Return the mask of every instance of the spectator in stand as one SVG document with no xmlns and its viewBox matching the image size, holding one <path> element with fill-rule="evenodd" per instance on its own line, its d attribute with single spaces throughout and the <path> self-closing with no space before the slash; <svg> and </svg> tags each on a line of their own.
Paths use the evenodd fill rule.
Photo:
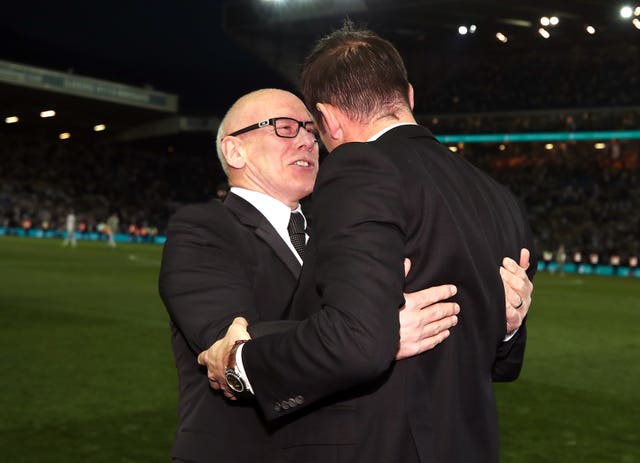
<svg viewBox="0 0 640 463">
<path fill-rule="evenodd" d="M 139 234 L 139 230 L 136 224 L 132 222 L 129 226 L 128 231 L 131 243 L 132 242 L 137 242 L 137 241 Z"/>
</svg>

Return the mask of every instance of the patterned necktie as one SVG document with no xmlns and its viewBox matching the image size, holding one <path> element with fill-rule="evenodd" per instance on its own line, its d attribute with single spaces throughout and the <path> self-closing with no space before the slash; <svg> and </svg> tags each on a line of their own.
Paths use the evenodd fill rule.
<svg viewBox="0 0 640 463">
<path fill-rule="evenodd" d="M 287 229 L 289 233 L 291 241 L 294 247 L 298 253 L 301 259 L 304 259 L 304 253 L 306 241 L 305 231 L 304 224 L 304 218 L 301 213 L 293 212 L 291 214 L 289 223 Z"/>
</svg>

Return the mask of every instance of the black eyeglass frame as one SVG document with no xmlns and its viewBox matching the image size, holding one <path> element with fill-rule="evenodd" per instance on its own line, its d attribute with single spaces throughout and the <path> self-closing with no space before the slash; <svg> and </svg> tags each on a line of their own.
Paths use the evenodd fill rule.
<svg viewBox="0 0 640 463">
<path fill-rule="evenodd" d="M 307 121 L 299 121 L 296 119 L 288 117 L 277 117 L 275 118 L 268 119 L 246 127 L 229 134 L 226 136 L 236 136 L 260 128 L 268 126 L 273 126 L 276 136 L 283 138 L 296 138 L 299 133 L 301 127 L 308 131 L 306 125 L 315 123 L 311 120 Z M 297 129 L 295 134 L 291 136 L 282 135 L 278 133 L 276 122 L 283 119 L 291 121 L 297 123 Z M 315 137 L 315 131 L 309 131 L 313 133 Z"/>
</svg>

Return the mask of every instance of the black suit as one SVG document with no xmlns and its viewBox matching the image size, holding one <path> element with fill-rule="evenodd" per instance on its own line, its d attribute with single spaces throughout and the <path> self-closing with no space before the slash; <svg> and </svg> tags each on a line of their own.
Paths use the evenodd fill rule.
<svg viewBox="0 0 640 463">
<path fill-rule="evenodd" d="M 183 208 L 174 215 L 168 229 L 160 276 L 160 292 L 171 319 L 172 341 L 179 381 L 179 422 L 171 457 L 196 462 L 238 462 L 259 461 L 276 450 L 269 446 L 267 427 L 253 403 L 228 401 L 221 394 L 210 389 L 205 369 L 197 365 L 197 355 L 224 334 L 235 316 L 248 318 L 252 337 L 287 327 L 285 322 L 272 322 L 282 319 L 296 286 L 301 266 L 290 250 L 264 216 L 244 199 L 230 193 L 224 204 L 217 201 Z"/>
<path fill-rule="evenodd" d="M 498 458 L 498 427 L 492 380 L 515 380 L 521 368 L 526 337 L 525 325 L 510 342 L 503 342 L 506 328 L 503 287 L 498 270 L 504 255 L 517 259 L 521 247 L 533 248 L 533 239 L 520 204 L 505 188 L 438 143 L 424 126 L 402 126 L 392 129 L 375 142 L 342 144 L 325 160 L 317 180 L 313 203 L 314 233 L 308 245 L 300 285 L 291 310 L 291 318 L 305 319 L 297 328 L 282 335 L 264 336 L 244 345 L 243 360 L 264 415 L 284 424 L 275 437 L 286 452 L 280 461 L 383 462 L 496 462 Z M 450 337 L 435 349 L 403 362 L 393 362 L 399 340 L 398 309 L 406 292 L 446 283 L 456 283 L 461 312 Z M 404 285 L 403 257 L 412 259 L 412 270 Z M 528 274 L 532 279 L 536 265 L 534 261 Z"/>
</svg>

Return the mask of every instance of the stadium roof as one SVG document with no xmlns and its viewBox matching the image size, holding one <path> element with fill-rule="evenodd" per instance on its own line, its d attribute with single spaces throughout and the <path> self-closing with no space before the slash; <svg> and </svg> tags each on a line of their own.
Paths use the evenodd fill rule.
<svg viewBox="0 0 640 463">
<path fill-rule="evenodd" d="M 436 38 L 447 33 L 455 33 L 460 25 L 477 24 L 479 35 L 487 36 L 494 40 L 495 29 L 514 30 L 519 27 L 521 39 L 535 38 L 541 16 L 557 16 L 560 21 L 556 31 L 574 32 L 577 26 L 580 31 L 587 24 L 595 25 L 602 33 L 624 30 L 618 9 L 626 2 L 615 3 L 608 0 L 526 0 L 510 1 L 498 0 L 298 0 L 234 0 L 225 2 L 227 17 L 226 27 L 258 31 L 305 34 L 326 33 L 329 28 L 334 27 L 347 15 L 354 20 L 367 22 L 377 31 L 384 34 L 411 36 L 417 39 L 429 36 Z M 625 3 L 636 7 L 633 1 Z M 572 38 L 564 33 L 564 38 Z M 626 26 L 630 26 L 628 19 Z"/>
<path fill-rule="evenodd" d="M 339 27 L 346 17 L 358 24 L 363 24 L 392 41 L 402 49 L 453 51 L 472 49 L 480 53 L 501 49 L 504 53 L 517 52 L 525 48 L 552 47 L 556 50 L 568 49 L 574 44 L 588 42 L 593 47 L 601 44 L 639 42 L 640 30 L 631 23 L 632 18 L 622 20 L 619 11 L 621 5 L 607 0 L 521 0 L 515 1 L 495 0 L 237 0 L 225 2 L 224 29 L 239 42 L 292 80 L 298 75 L 300 63 L 318 38 Z M 541 18 L 556 16 L 558 24 L 545 27 L 550 36 L 548 40 L 540 36 Z M 497 33 L 502 33 L 508 43 L 498 41 Z M 593 27 L 594 35 L 587 34 L 586 29 L 589 25 Z M 467 29 L 466 35 L 459 35 L 461 25 Z M 640 15 L 640 11 L 636 10 L 636 18 Z"/>
</svg>

